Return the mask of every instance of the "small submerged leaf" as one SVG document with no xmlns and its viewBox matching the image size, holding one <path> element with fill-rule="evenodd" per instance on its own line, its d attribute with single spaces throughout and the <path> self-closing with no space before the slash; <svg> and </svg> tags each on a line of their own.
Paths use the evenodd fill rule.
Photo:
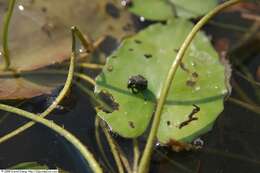
<svg viewBox="0 0 260 173">
<path fill-rule="evenodd" d="M 8 168 L 9 169 L 18 169 L 33 170 L 47 170 L 50 168 L 47 165 L 41 164 L 37 162 L 21 162 L 23 163 L 19 163 Z M 59 168 L 55 168 L 58 169 L 58 172 L 63 173 L 69 173 L 69 172 Z"/>
<path fill-rule="evenodd" d="M 24 163 L 20 163 L 13 166 L 9 167 L 9 169 L 48 169 L 48 167 L 49 166 L 45 165 L 35 162 L 22 162 Z"/>
<path fill-rule="evenodd" d="M 154 111 L 156 105 L 156 101 L 159 97 L 162 86 L 172 62 L 185 38 L 192 28 L 193 24 L 187 20 L 181 19 L 176 19 L 168 22 L 166 25 L 160 24 L 154 24 L 132 37 L 125 40 L 117 51 L 108 58 L 106 65 L 103 71 L 96 79 L 97 84 L 95 90 L 96 94 L 102 91 L 113 95 L 113 101 L 118 104 L 118 109 L 111 113 L 107 113 L 99 110 L 98 115 L 107 122 L 113 131 L 125 137 L 133 138 L 142 135 L 147 128 Z M 157 135 L 159 142 L 166 144 L 170 141 L 175 140 L 190 142 L 195 138 L 205 132 L 210 130 L 216 118 L 223 109 L 223 100 L 227 92 L 224 66 L 220 62 L 217 53 L 212 47 L 207 37 L 200 31 L 193 41 L 185 56 L 180 68 L 178 69 L 169 93 L 163 112 L 159 130 Z M 127 86 L 129 78 L 137 75 L 142 75 L 148 82 L 148 89 L 134 93 Z M 113 67 L 112 72 L 107 69 L 109 66 Z"/>
<path fill-rule="evenodd" d="M 209 0 L 203 1 L 203 3 L 202 4 L 200 0 L 133 0 L 132 6 L 130 7 L 130 11 L 136 14 L 152 20 L 166 20 L 175 16 L 177 16 L 187 18 L 195 18 L 201 16 L 205 14 L 216 6 L 218 1 L 216 0 Z"/>
</svg>

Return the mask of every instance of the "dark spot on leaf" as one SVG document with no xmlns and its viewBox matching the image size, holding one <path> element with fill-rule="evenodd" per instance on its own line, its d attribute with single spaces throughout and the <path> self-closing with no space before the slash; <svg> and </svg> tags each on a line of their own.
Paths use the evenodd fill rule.
<svg viewBox="0 0 260 173">
<path fill-rule="evenodd" d="M 113 71 L 113 66 L 112 65 L 108 65 L 107 68 L 108 71 L 111 72 Z"/>
<path fill-rule="evenodd" d="M 152 58 L 152 54 L 145 54 L 145 56 L 144 54 L 145 58 L 150 59 L 148 58 Z"/>
<path fill-rule="evenodd" d="M 169 121 L 167 121 L 167 126 L 170 126 L 171 124 L 171 122 Z"/>
<path fill-rule="evenodd" d="M 188 116 L 188 120 L 187 120 L 183 122 L 179 125 L 179 129 L 180 129 L 185 126 L 186 126 L 193 121 L 198 120 L 198 117 L 194 117 L 194 115 L 200 111 L 200 107 L 196 106 L 198 105 L 193 104 L 193 108 L 194 107 L 192 111 Z"/>
<path fill-rule="evenodd" d="M 163 25 L 167 25 L 167 21 L 161 21 L 160 23 Z"/>
<path fill-rule="evenodd" d="M 107 3 L 105 8 L 108 15 L 112 16 L 114 18 L 119 18 L 120 16 L 120 12 L 118 8 L 111 3 Z"/>
<path fill-rule="evenodd" d="M 99 92 L 97 96 L 99 97 L 99 99 L 103 101 L 106 105 L 106 107 L 99 107 L 101 110 L 107 113 L 110 113 L 114 111 L 115 110 L 119 110 L 119 104 L 116 102 L 115 101 L 112 95 L 111 93 L 110 95 L 110 93 L 103 90 L 104 91 Z"/>
<path fill-rule="evenodd" d="M 174 49 L 174 50 L 177 54 L 179 51 L 179 49 Z"/>
<path fill-rule="evenodd" d="M 107 57 L 118 47 L 118 43 L 117 39 L 112 36 L 109 35 L 107 36 L 106 37 L 100 45 L 99 48 L 102 51 L 100 52 L 104 52 Z"/>
<path fill-rule="evenodd" d="M 127 49 L 130 51 L 134 51 L 134 49 L 132 48 Z"/>
<path fill-rule="evenodd" d="M 181 69 L 187 72 L 188 73 L 189 73 L 189 69 L 185 66 L 185 64 L 181 62 L 180 65 Z"/>
<path fill-rule="evenodd" d="M 47 8 L 46 7 L 42 7 L 41 10 L 44 14 L 45 13 L 47 12 Z"/>
<path fill-rule="evenodd" d="M 186 85 L 190 87 L 194 87 L 196 85 L 196 81 L 191 80 L 187 80 L 186 83 Z"/>
<path fill-rule="evenodd" d="M 133 122 L 131 121 L 127 122 L 130 124 L 128 125 L 132 128 L 135 128 L 135 126 Z"/>
<path fill-rule="evenodd" d="M 117 58 L 117 56 L 112 56 L 112 58 Z"/>
<path fill-rule="evenodd" d="M 192 77 L 197 78 L 198 78 L 198 73 L 194 72 L 192 73 Z"/>
<path fill-rule="evenodd" d="M 135 43 L 140 44 L 143 42 L 139 40 L 135 40 L 134 39 Z"/>
</svg>

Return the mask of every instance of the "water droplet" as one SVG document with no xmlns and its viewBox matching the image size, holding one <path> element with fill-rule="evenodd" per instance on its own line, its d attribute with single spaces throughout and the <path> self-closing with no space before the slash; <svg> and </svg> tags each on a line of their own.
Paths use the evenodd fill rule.
<svg viewBox="0 0 260 173">
<path fill-rule="evenodd" d="M 122 6 L 125 7 L 130 7 L 132 4 L 132 0 L 122 0 L 121 3 Z"/>
<path fill-rule="evenodd" d="M 145 100 L 144 104 L 146 105 L 147 103 Z"/>
<path fill-rule="evenodd" d="M 193 142 L 193 146 L 194 144 L 196 148 L 202 148 L 204 144 L 204 141 L 200 138 L 195 139 Z"/>
<path fill-rule="evenodd" d="M 196 65 L 196 63 L 192 61 L 191 64 L 192 67 L 195 67 Z"/>
<path fill-rule="evenodd" d="M 199 91 L 200 90 L 200 86 L 196 86 L 195 89 L 195 91 Z"/>
<path fill-rule="evenodd" d="M 216 89 L 220 88 L 218 86 L 214 86 L 215 90 Z"/>
<path fill-rule="evenodd" d="M 24 11 L 24 6 L 22 5 L 18 5 L 18 9 L 21 11 Z"/>
<path fill-rule="evenodd" d="M 145 19 L 142 15 L 140 18 L 141 23 L 142 22 L 146 21 L 145 20 Z"/>
<path fill-rule="evenodd" d="M 84 51 L 84 49 L 80 48 L 79 51 L 81 53 L 85 52 Z"/>
<path fill-rule="evenodd" d="M 125 112 L 123 113 L 126 115 L 129 113 Z"/>
<path fill-rule="evenodd" d="M 161 147 L 161 144 L 159 142 L 156 142 L 155 147 L 159 147 L 157 148 Z"/>
</svg>

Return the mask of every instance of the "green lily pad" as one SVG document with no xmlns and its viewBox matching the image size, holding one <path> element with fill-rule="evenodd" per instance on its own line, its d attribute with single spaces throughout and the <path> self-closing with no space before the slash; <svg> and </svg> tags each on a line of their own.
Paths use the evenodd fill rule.
<svg viewBox="0 0 260 173">
<path fill-rule="evenodd" d="M 181 19 L 176 19 L 168 22 L 166 25 L 160 24 L 154 24 L 132 37 L 125 40 L 117 51 L 109 57 L 102 73 L 96 79 L 97 84 L 95 88 L 96 94 L 103 92 L 108 94 L 114 102 L 114 110 L 111 114 L 98 109 L 98 114 L 102 119 L 106 121 L 113 131 L 124 137 L 132 138 L 140 136 L 147 128 L 155 109 L 156 101 L 159 97 L 162 86 L 172 62 L 175 57 L 177 52 L 185 38 L 192 28 L 193 24 L 187 20 Z M 168 143 L 171 139 L 189 142 L 201 134 L 209 130 L 212 126 L 216 118 L 223 109 L 223 99 L 227 93 L 225 74 L 225 68 L 219 61 L 218 55 L 211 45 L 209 40 L 204 33 L 199 32 L 193 41 L 185 56 L 181 66 L 177 71 L 175 78 L 172 85 L 164 108 L 159 130 L 158 135 L 158 140 L 162 143 Z M 148 80 L 148 88 L 136 94 L 126 87 L 130 76 L 141 75 Z M 188 123 L 189 116 L 194 119 Z"/>
<path fill-rule="evenodd" d="M 201 16 L 205 14 L 216 6 L 218 1 L 216 0 L 208 0 L 202 3 L 198 0 L 133 0 L 133 4 L 130 8 L 130 11 L 136 14 L 152 20 L 166 20 L 173 17 L 177 15 L 177 16 L 187 18 L 195 18 Z"/>
</svg>

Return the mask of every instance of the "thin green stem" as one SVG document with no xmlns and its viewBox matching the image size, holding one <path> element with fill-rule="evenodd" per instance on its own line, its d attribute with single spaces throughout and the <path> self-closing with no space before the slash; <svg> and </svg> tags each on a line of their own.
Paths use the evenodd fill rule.
<svg viewBox="0 0 260 173">
<path fill-rule="evenodd" d="M 164 154 L 158 150 L 155 150 L 156 153 L 161 157 L 162 157 L 167 160 L 170 164 L 176 168 L 178 168 L 182 170 L 183 172 L 190 173 L 195 173 L 195 171 L 193 171 L 186 167 L 182 164 L 170 158 L 165 154 Z"/>
<path fill-rule="evenodd" d="M 91 169 L 96 173 L 101 173 L 103 172 L 99 164 L 95 159 L 91 152 L 72 134 L 63 128 L 53 122 L 35 114 L 29 112 L 10 106 L 2 104 L 0 104 L 0 109 L 9 112 L 14 113 L 23 117 L 30 119 L 47 127 L 58 133 L 58 134 L 62 136 L 66 139 L 81 153 L 84 158 L 89 164 Z"/>
<path fill-rule="evenodd" d="M 229 1 L 224 3 L 218 6 L 203 17 L 193 28 L 185 40 L 180 48 L 179 52 L 177 54 L 175 59 L 172 64 L 160 93 L 160 97 L 157 105 L 154 117 L 151 128 L 146 145 L 144 151 L 143 155 L 141 159 L 138 171 L 140 173 L 144 173 L 148 172 L 152 153 L 157 133 L 160 121 L 163 108 L 166 99 L 171 85 L 176 72 L 183 58 L 185 53 L 196 34 L 208 21 L 218 13 L 224 9 L 228 7 L 241 1 L 242 0 L 231 0 Z"/>
<path fill-rule="evenodd" d="M 138 165 L 140 156 L 140 152 L 138 143 L 138 139 L 136 138 L 134 138 L 133 141 L 133 145 L 134 153 L 133 151 L 134 155 L 133 168 L 133 173 L 137 173 L 138 169 Z"/>
<path fill-rule="evenodd" d="M 87 52 L 92 52 L 94 49 L 92 41 L 89 36 L 84 37 L 83 33 L 77 28 L 75 26 L 74 31 L 75 35 L 77 35 L 77 36 L 80 40 L 82 44 Z"/>
<path fill-rule="evenodd" d="M 223 23 L 215 21 L 211 20 L 213 21 L 209 21 L 208 24 L 218 27 L 229 30 L 240 32 L 246 32 L 247 30 L 247 28 L 245 27 L 243 27 L 231 24 Z"/>
<path fill-rule="evenodd" d="M 116 173 L 116 172 L 110 163 L 105 153 L 104 148 L 102 144 L 99 131 L 100 123 L 100 119 L 97 115 L 95 119 L 95 136 L 98 147 L 102 157 L 104 160 L 106 165 L 107 165 L 111 172 Z"/>
<path fill-rule="evenodd" d="M 248 102 L 246 103 L 254 104 L 254 102 L 242 89 L 236 81 L 237 80 L 233 79 L 231 80 L 232 86 L 235 91 L 243 101 Z"/>
<path fill-rule="evenodd" d="M 119 153 L 116 145 L 115 144 L 114 140 L 113 139 L 109 133 L 110 132 L 106 129 L 108 128 L 102 127 L 103 131 L 105 135 L 111 150 L 111 152 L 113 156 L 117 166 L 118 170 L 119 173 L 124 173 L 124 169 L 120 158 L 119 155 Z"/>
<path fill-rule="evenodd" d="M 234 103 L 249 110 L 258 114 L 260 114 L 260 106 L 254 105 L 247 103 L 244 102 L 236 99 L 234 98 L 230 98 L 232 97 L 228 98 L 228 102 L 229 101 L 232 103 Z"/>
<path fill-rule="evenodd" d="M 113 108 L 100 99 L 95 96 L 93 92 L 94 91 L 92 91 L 80 83 L 79 82 L 75 82 L 75 85 L 87 95 L 91 98 L 91 101 L 93 105 L 96 106 L 101 107 L 106 110 L 110 112 L 113 112 Z M 93 102 L 94 102 L 96 103 L 93 104 Z M 84 80 L 83 77 L 82 79 Z M 87 80 L 86 82 L 88 82 Z"/>
<path fill-rule="evenodd" d="M 124 152 L 118 144 L 118 143 L 115 142 L 115 144 L 117 148 L 120 158 L 127 172 L 128 173 L 132 173 L 132 171 L 128 160 L 125 153 Z"/>
<path fill-rule="evenodd" d="M 260 82 L 258 82 L 255 80 L 251 78 L 250 78 L 239 71 L 235 70 L 233 70 L 236 74 L 247 81 L 253 85 L 257 85 L 255 86 L 260 87 Z"/>
<path fill-rule="evenodd" d="M 81 67 L 89 69 L 101 69 L 105 66 L 100 64 L 86 63 L 79 63 L 78 66 Z"/>
<path fill-rule="evenodd" d="M 68 74 L 67 79 L 63 88 L 55 100 L 44 112 L 38 116 L 45 117 L 54 110 L 66 95 L 68 92 L 72 82 L 74 70 L 75 56 L 75 55 L 73 52 L 71 56 L 69 71 Z M 2 143 L 26 130 L 31 127 L 36 123 L 32 121 L 29 122 L 19 127 L 11 132 L 0 138 L 0 143 Z"/>
<path fill-rule="evenodd" d="M 209 154 L 217 155 L 222 156 L 228 158 L 234 159 L 242 161 L 247 162 L 258 165 L 259 166 L 260 166 L 260 162 L 259 160 L 255 160 L 247 157 L 245 157 L 241 155 L 227 152 L 223 151 L 215 150 L 217 149 L 207 148 L 203 147 L 202 149 L 196 151 L 201 152 L 203 152 Z"/>
<path fill-rule="evenodd" d="M 9 0 L 8 10 L 5 16 L 4 15 L 3 31 L 2 35 L 3 41 L 2 39 L 3 43 L 3 55 L 5 64 L 4 69 L 4 70 L 8 70 L 9 68 L 11 63 L 9 55 L 9 48 L 8 43 L 9 33 L 9 29 L 10 23 L 14 8 L 16 0 Z"/>
<path fill-rule="evenodd" d="M 76 45 L 75 47 L 76 41 L 75 34 L 74 34 L 76 26 L 71 28 L 72 32 L 72 52 L 71 56 L 69 69 L 66 81 L 63 88 L 57 97 L 56 97 L 54 102 L 42 113 L 38 116 L 45 117 L 51 113 L 58 105 L 66 95 L 68 92 L 71 86 L 73 79 L 75 65 L 75 61 L 76 55 L 75 56 L 76 49 Z M 29 122 L 19 127 L 11 132 L 0 138 L 0 143 L 2 143 L 15 136 L 26 130 L 31 127 L 36 123 L 32 121 Z"/>
</svg>

